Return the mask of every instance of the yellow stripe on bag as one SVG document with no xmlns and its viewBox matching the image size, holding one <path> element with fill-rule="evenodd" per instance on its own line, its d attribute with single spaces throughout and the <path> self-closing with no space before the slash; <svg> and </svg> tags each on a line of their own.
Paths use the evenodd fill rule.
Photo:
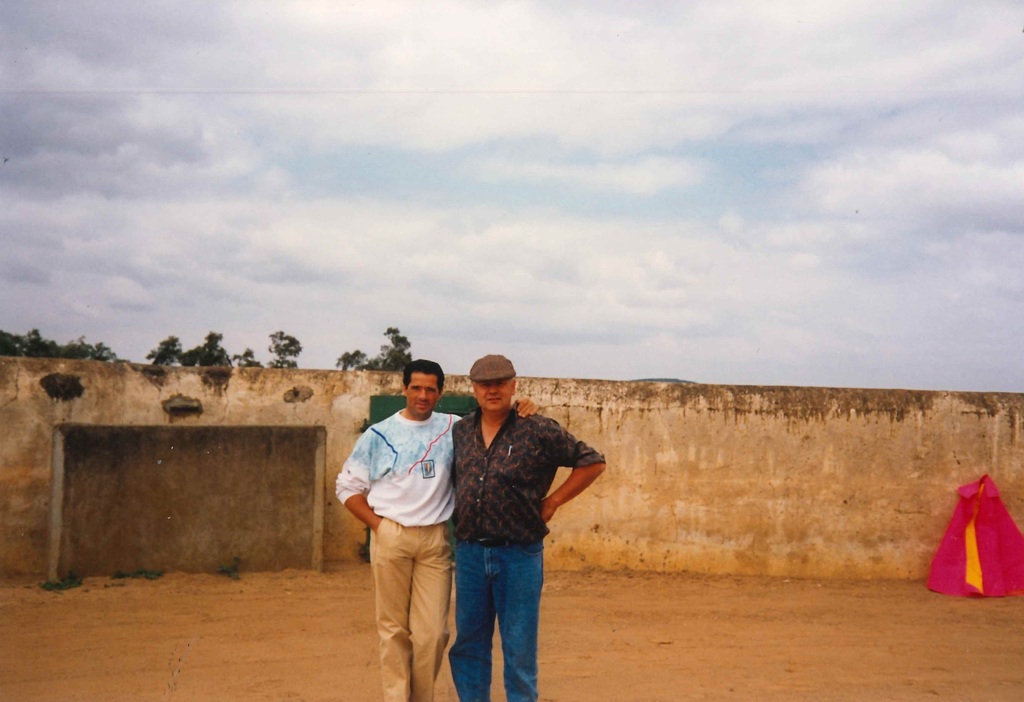
<svg viewBox="0 0 1024 702">
<path fill-rule="evenodd" d="M 975 524 L 980 506 L 984 486 L 983 482 L 976 497 L 974 506 L 973 515 L 965 530 L 966 565 L 965 578 L 966 583 L 976 588 L 978 592 L 983 593 L 983 578 L 977 542 Z"/>
</svg>

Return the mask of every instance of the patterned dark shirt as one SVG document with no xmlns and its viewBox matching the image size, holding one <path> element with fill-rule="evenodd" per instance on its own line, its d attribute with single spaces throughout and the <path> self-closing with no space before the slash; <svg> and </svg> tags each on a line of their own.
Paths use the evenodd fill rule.
<svg viewBox="0 0 1024 702">
<path fill-rule="evenodd" d="M 549 531 L 541 516 L 541 504 L 552 484 L 558 467 L 576 468 L 605 462 L 604 456 L 572 435 L 552 419 L 538 415 L 522 418 L 513 410 L 488 447 L 484 447 L 480 423 L 481 414 L 479 410 L 453 425 L 453 437 L 455 453 L 454 474 L 456 488 L 455 535 L 459 540 L 501 539 L 516 543 L 531 543 L 543 539 Z"/>
</svg>

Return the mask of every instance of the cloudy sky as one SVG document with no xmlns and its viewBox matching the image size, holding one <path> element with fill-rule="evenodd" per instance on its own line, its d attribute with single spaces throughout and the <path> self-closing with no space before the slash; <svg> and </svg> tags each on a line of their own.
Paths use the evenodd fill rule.
<svg viewBox="0 0 1024 702">
<path fill-rule="evenodd" d="M 83 335 L 136 362 L 172 333 L 188 348 L 217 330 L 232 354 L 251 346 L 265 362 L 269 334 L 280 329 L 302 341 L 301 368 L 332 368 L 341 353 L 359 348 L 374 356 L 392 325 L 411 338 L 414 352 L 461 374 L 482 353 L 504 352 L 526 376 L 622 379 L 670 377 L 720 384 L 798 385 L 1024 392 L 1024 15 L 1019 1 L 846 2 L 347 2 L 3 0 L 0 20 L 0 329 L 67 341 Z"/>
</svg>

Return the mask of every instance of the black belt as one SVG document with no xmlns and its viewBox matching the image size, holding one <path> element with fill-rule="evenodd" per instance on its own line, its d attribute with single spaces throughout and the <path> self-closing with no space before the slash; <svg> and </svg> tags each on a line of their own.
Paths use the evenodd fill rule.
<svg viewBox="0 0 1024 702">
<path fill-rule="evenodd" d="M 519 543 L 506 539 L 502 539 L 484 538 L 482 539 L 474 539 L 472 542 L 485 547 L 506 547 L 516 545 Z"/>
</svg>

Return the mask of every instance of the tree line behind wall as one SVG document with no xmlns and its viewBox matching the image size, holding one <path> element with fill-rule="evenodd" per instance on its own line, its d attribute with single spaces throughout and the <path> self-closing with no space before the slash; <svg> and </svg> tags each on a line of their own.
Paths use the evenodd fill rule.
<svg viewBox="0 0 1024 702">
<path fill-rule="evenodd" d="M 178 336 L 170 335 L 147 354 L 146 359 L 153 365 L 176 366 L 209 366 L 264 367 L 251 348 L 247 348 L 240 354 L 231 354 L 222 346 L 223 334 L 211 331 L 207 334 L 203 343 L 185 350 Z M 128 361 L 119 357 L 104 343 L 90 344 L 82 337 L 64 344 L 43 337 L 36 328 L 23 335 L 0 330 L 0 356 L 79 359 L 109 362 Z M 389 327 L 385 333 L 389 343 L 381 346 L 378 356 L 371 357 L 359 349 L 341 354 L 335 365 L 342 370 L 401 370 L 412 358 L 410 341 L 395 327 Z M 271 360 L 265 366 L 270 368 L 297 368 L 302 346 L 298 339 L 280 330 L 269 335 Z"/>
</svg>

